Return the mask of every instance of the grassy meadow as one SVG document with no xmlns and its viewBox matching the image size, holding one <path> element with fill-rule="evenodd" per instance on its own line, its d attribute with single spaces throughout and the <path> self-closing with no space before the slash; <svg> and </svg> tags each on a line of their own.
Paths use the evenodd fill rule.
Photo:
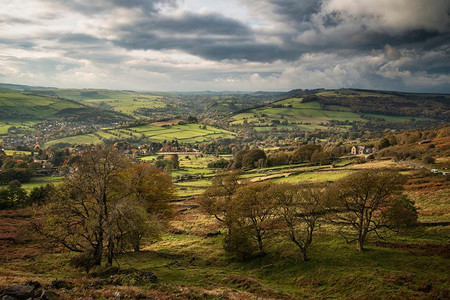
<svg viewBox="0 0 450 300">
<path fill-rule="evenodd" d="M 118 290 L 125 298 L 136 298 L 140 295 L 150 298 L 169 299 L 176 297 L 182 299 L 350 299 L 447 299 L 450 286 L 448 238 L 450 226 L 413 228 L 396 234 L 387 231 L 382 233 L 383 241 L 374 235 L 369 237 L 367 252 L 356 252 L 354 243 L 348 244 L 337 234 L 337 228 L 325 222 L 318 229 L 309 252 L 310 260 L 302 263 L 298 250 L 287 238 L 281 235 L 268 236 L 266 242 L 268 255 L 242 262 L 227 256 L 222 247 L 224 235 L 219 233 L 225 230 L 215 219 L 202 213 L 196 206 L 195 200 L 176 203 L 178 212 L 168 231 L 156 241 L 147 241 L 140 253 L 131 252 L 118 255 L 114 265 L 124 269 L 150 270 L 158 275 L 159 283 L 139 284 L 126 276 L 120 285 L 106 284 L 97 288 L 89 287 L 99 278 L 108 278 L 108 273 L 103 274 L 101 270 L 94 270 L 87 276 L 66 265 L 74 253 L 55 250 L 42 254 L 42 245 L 36 241 L 32 232 L 26 231 L 26 216 L 31 212 L 24 210 L 12 213 L 0 212 L 1 235 L 17 235 L 18 241 L 29 241 L 8 245 L 8 251 L 0 245 L 0 286 L 15 283 L 21 283 L 32 279 L 48 285 L 53 279 L 68 280 L 74 284 L 75 288 L 61 289 L 57 292 L 70 299 L 79 297 L 111 299 Z M 417 207 L 429 207 L 428 212 L 419 208 L 420 220 L 447 220 L 450 215 L 448 200 L 429 204 L 445 194 L 428 189 L 428 197 L 415 197 Z M 208 180 L 203 179 L 186 183 L 182 186 L 203 187 L 208 186 Z M 348 168 L 342 170 L 318 172 L 330 175 L 327 180 L 333 181 L 336 174 L 355 170 Z M 412 186 L 407 194 L 426 194 Z M 431 187 L 435 179 L 431 178 L 424 179 Z M 448 188 L 443 190 L 448 195 Z"/>
<path fill-rule="evenodd" d="M 90 89 L 53 89 L 52 92 L 58 96 L 64 98 L 95 106 L 112 109 L 119 112 L 131 115 L 134 115 L 136 110 L 140 108 L 164 108 L 166 105 L 161 96 L 155 95 L 142 94 L 134 92 L 106 90 Z"/>
<path fill-rule="evenodd" d="M 28 120 L 36 120 L 50 118 L 63 109 L 72 108 L 79 108 L 83 106 L 75 102 L 63 99 L 21 92 L 0 90 L 0 119 L 6 120 L 10 119 L 16 121 L 17 119 Z"/>
</svg>

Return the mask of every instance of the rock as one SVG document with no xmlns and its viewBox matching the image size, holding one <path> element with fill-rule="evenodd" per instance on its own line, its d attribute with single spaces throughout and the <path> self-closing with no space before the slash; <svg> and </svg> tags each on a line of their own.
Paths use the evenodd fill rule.
<svg viewBox="0 0 450 300">
<path fill-rule="evenodd" d="M 8 287 L 0 293 L 3 296 L 2 299 L 5 299 L 5 296 L 14 297 L 12 298 L 19 299 L 25 299 L 32 298 L 36 296 L 36 289 L 34 286 L 26 285 L 14 285 Z M 11 299 L 7 297 L 6 297 L 6 299 Z"/>
<path fill-rule="evenodd" d="M 89 284 L 89 288 L 96 289 L 98 289 L 102 287 L 107 283 L 106 281 L 102 279 L 99 279 L 94 281 Z"/>
<path fill-rule="evenodd" d="M 146 270 L 142 271 L 139 274 L 142 279 L 149 282 L 156 283 L 158 282 L 158 278 L 155 273 L 154 273 L 150 271 L 144 271 Z"/>
<path fill-rule="evenodd" d="M 39 299 L 46 300 L 65 300 L 65 298 L 56 293 L 52 291 L 47 290 L 43 290 L 41 294 L 39 298 Z"/>
<path fill-rule="evenodd" d="M 53 280 L 51 284 L 51 287 L 56 289 L 60 289 L 64 288 L 67 289 L 71 289 L 73 286 L 73 284 L 64 280 Z"/>
<path fill-rule="evenodd" d="M 34 281 L 30 281 L 25 285 L 15 285 L 7 287 L 6 289 L 0 292 L 1 300 L 35 299 L 48 300 L 64 300 L 65 298 L 52 291 L 46 290 L 41 290 L 40 287 L 41 287 L 40 283 Z"/>
<path fill-rule="evenodd" d="M 42 286 L 39 282 L 30 280 L 26 282 L 25 285 L 32 286 L 36 288 L 37 289 L 42 287 Z"/>
</svg>

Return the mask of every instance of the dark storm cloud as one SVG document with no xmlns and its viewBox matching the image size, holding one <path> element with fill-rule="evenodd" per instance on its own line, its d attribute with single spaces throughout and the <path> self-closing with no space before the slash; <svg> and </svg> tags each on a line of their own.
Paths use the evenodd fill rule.
<svg viewBox="0 0 450 300">
<path fill-rule="evenodd" d="M 267 0 L 268 4 L 274 6 L 274 12 L 282 16 L 286 19 L 296 22 L 307 22 L 311 21 L 312 16 L 320 11 L 322 1 L 318 0 Z"/>
<path fill-rule="evenodd" d="M 58 37 L 58 41 L 64 44 L 66 43 L 85 44 L 93 45 L 94 44 L 102 44 L 107 40 L 103 39 L 100 39 L 91 35 L 86 34 L 82 33 L 68 33 L 64 34 L 59 34 Z"/>
<path fill-rule="evenodd" d="M 351 56 L 374 49 L 383 49 L 386 44 L 398 47 L 408 47 L 416 49 L 429 49 L 448 44 L 449 38 L 449 31 L 421 27 L 412 25 L 398 30 L 382 30 L 369 25 L 377 16 L 368 16 L 360 15 L 348 17 L 345 10 L 340 11 L 336 10 L 326 11 L 322 1 L 310 0 L 248 0 L 244 1 L 260 8 L 270 8 L 270 13 L 277 15 L 278 21 L 285 21 L 285 27 L 292 29 L 277 36 L 279 43 L 269 42 L 271 37 L 255 30 L 248 25 L 233 19 L 217 14 L 205 14 L 185 13 L 181 16 L 171 17 L 154 14 L 150 16 L 140 16 L 128 24 L 114 27 L 113 31 L 119 33 L 113 43 L 127 49 L 150 49 L 154 50 L 177 49 L 208 59 L 217 61 L 228 59 L 267 62 L 278 60 L 292 61 L 297 59 L 305 53 L 318 51 L 329 52 L 341 52 Z M 126 5 L 132 7 L 142 7 L 142 1 L 132 1 Z M 120 1 L 113 1 L 111 5 L 124 6 Z M 157 1 L 150 1 L 150 6 L 154 8 Z M 308 37 L 304 37 L 303 33 L 308 33 Z M 441 0 L 437 1 L 443 5 Z M 353 5 L 358 6 L 358 2 Z"/>
<path fill-rule="evenodd" d="M 119 26 L 113 30 L 118 33 L 119 38 L 114 43 L 128 49 L 150 49 L 154 50 L 171 49 L 177 49 L 212 60 L 239 59 L 254 61 L 272 61 L 281 57 L 285 59 L 291 59 L 298 56 L 294 51 L 272 44 L 255 41 L 255 36 L 250 27 L 238 21 L 216 14 L 206 14 L 206 15 L 187 13 L 177 17 L 155 17 L 142 19 L 135 23 Z"/>
<path fill-rule="evenodd" d="M 158 6 L 162 4 L 163 5 L 176 5 L 177 1 L 175 0 L 44 0 L 54 5 L 58 5 L 61 7 L 70 9 L 86 15 L 90 15 L 108 12 L 118 8 L 138 8 L 148 13 L 154 12 L 158 11 Z"/>
</svg>

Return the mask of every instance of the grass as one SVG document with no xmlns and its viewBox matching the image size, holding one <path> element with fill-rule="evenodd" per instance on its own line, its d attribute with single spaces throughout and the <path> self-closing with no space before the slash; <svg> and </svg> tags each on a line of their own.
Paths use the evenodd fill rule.
<svg viewBox="0 0 450 300">
<path fill-rule="evenodd" d="M 201 298 L 211 299 L 219 297 L 231 299 L 304 299 L 308 298 L 357 299 L 400 298 L 404 299 L 445 298 L 450 287 L 450 275 L 448 271 L 448 258 L 413 248 L 399 247 L 406 242 L 412 244 L 421 239 L 423 245 L 435 245 L 440 248 L 443 243 L 438 237 L 448 231 L 439 232 L 440 235 L 423 233 L 428 236 L 425 241 L 413 233 L 397 235 L 385 234 L 385 244 L 378 244 L 379 240 L 371 236 L 365 252 L 359 253 L 355 251 L 353 244 L 348 245 L 336 235 L 336 228 L 326 224 L 319 228 L 309 251 L 310 261 L 301 262 L 297 248 L 282 235 L 272 236 L 265 241 L 268 255 L 242 262 L 233 260 L 226 255 L 222 247 L 224 235 L 209 237 L 205 234 L 221 229 L 213 218 L 204 215 L 193 209 L 179 214 L 171 224 L 172 231 L 177 230 L 182 233 L 165 233 L 157 243 L 146 243 L 140 253 L 130 252 L 118 255 L 115 264 L 124 269 L 150 270 L 156 273 L 160 283 L 141 286 L 117 286 L 107 285 L 99 290 L 78 288 L 89 284 L 97 278 L 87 277 L 66 265 L 72 254 L 64 253 L 33 254 L 31 259 L 7 259 L 0 268 L 0 286 L 15 283 L 21 283 L 29 279 L 47 283 L 54 279 L 65 279 L 74 282 L 77 288 L 69 290 L 58 290 L 65 295 L 76 298 L 102 294 L 104 298 L 112 298 L 115 291 L 120 290 L 124 297 L 130 298 L 138 292 L 147 295 L 161 294 L 155 298 L 175 297 L 192 299 Z M 25 243 L 13 247 L 25 247 Z M 381 245 L 390 245 L 396 247 L 387 247 Z"/>
<path fill-rule="evenodd" d="M 176 140 L 187 143 L 198 143 L 205 142 L 217 139 L 226 138 L 231 139 L 235 137 L 234 133 L 221 129 L 210 126 L 203 128 L 202 125 L 194 124 L 185 124 L 181 125 L 175 125 L 163 127 L 148 125 L 123 129 L 108 129 L 92 134 L 87 134 L 74 136 L 53 140 L 44 144 L 48 146 L 60 143 L 79 144 L 97 144 L 102 143 L 102 140 L 106 138 L 121 139 L 131 137 L 135 137 L 143 139 L 149 142 L 160 142 Z"/>
<path fill-rule="evenodd" d="M 31 152 L 29 151 L 25 151 L 9 150 L 3 150 L 7 156 L 22 155 L 27 155 L 27 156 L 31 155 Z"/>
<path fill-rule="evenodd" d="M 56 89 L 51 91 L 60 97 L 77 101 L 88 104 L 106 108 L 111 108 L 115 111 L 131 115 L 134 115 L 137 109 L 142 108 L 163 108 L 167 105 L 161 98 L 161 96 L 155 95 L 140 94 L 140 93 L 124 91 L 103 90 L 95 89 Z"/>
<path fill-rule="evenodd" d="M 21 187 L 25 189 L 28 192 L 32 190 L 33 188 L 45 185 L 50 183 L 53 184 L 58 184 L 62 181 L 63 177 L 57 176 L 45 176 L 43 177 L 33 177 L 30 182 L 26 183 L 23 183 Z M 2 187 L 1 184 L 0 187 Z"/>
<path fill-rule="evenodd" d="M 337 233 L 338 228 L 325 222 L 318 228 L 312 244 L 308 250 L 310 261 L 301 262 L 298 250 L 282 233 L 267 236 L 266 245 L 267 255 L 242 262 L 229 258 L 223 248 L 224 234 L 207 235 L 225 231 L 215 219 L 200 212 L 198 208 L 185 208 L 197 203 L 191 199 L 185 202 L 178 202 L 178 213 L 170 223 L 170 228 L 154 243 L 146 242 L 140 253 L 128 252 L 118 255 L 114 264 L 124 269 L 133 268 L 154 271 L 159 279 L 159 283 L 140 286 L 119 286 L 107 285 L 101 289 L 83 288 L 98 278 L 88 277 L 67 265 L 74 253 L 53 251 L 42 247 L 40 239 L 35 240 L 19 231 L 27 221 L 22 217 L 10 217 L 18 212 L 0 212 L 0 238 L 9 232 L 16 230 L 19 237 L 27 241 L 0 246 L 0 287 L 32 279 L 48 284 L 54 279 L 65 279 L 74 282 L 76 289 L 57 291 L 69 298 L 113 298 L 113 293 L 119 291 L 127 298 L 137 298 L 136 294 L 143 294 L 150 298 L 211 299 L 215 298 L 234 299 L 399 299 L 448 299 L 450 284 L 448 246 L 449 226 L 423 227 L 402 231 L 398 234 L 383 231 L 384 241 L 370 234 L 366 251 L 361 253 L 355 252 L 355 244 L 346 244 Z M 411 188 L 406 191 L 419 208 L 420 221 L 449 221 L 449 189 L 445 187 L 438 189 L 434 188 L 443 178 L 429 177 L 416 182 L 412 187 L 427 184 L 427 189 Z M 287 172 L 302 172 L 276 181 L 290 180 L 299 181 L 332 181 L 364 167 L 400 166 L 394 162 L 383 161 L 346 165 L 352 161 L 344 160 L 341 167 L 331 169 L 327 166 L 309 166 L 299 165 L 264 169 L 266 175 Z M 216 159 L 211 156 L 187 159 L 180 157 L 184 165 L 192 164 L 183 170 L 172 172 L 172 176 L 195 174 L 200 171 L 214 172 L 202 167 L 211 159 Z M 179 196 L 195 196 L 211 183 L 206 178 L 195 181 L 177 182 Z M 40 178 L 32 184 L 44 184 L 49 181 L 57 182 L 59 178 Z M 256 172 L 245 175 L 262 176 Z M 415 179 L 415 173 L 408 172 Z"/>
<path fill-rule="evenodd" d="M 282 178 L 277 178 L 272 180 L 274 182 L 300 183 L 301 182 L 313 182 L 334 181 L 340 179 L 350 174 L 352 172 L 347 170 L 343 170 L 323 171 L 321 170 L 320 172 L 316 171 L 317 172 L 309 172 L 291 176 Z"/>
<path fill-rule="evenodd" d="M 273 128 L 284 130 L 289 130 L 298 129 L 306 131 L 311 131 L 327 129 L 326 125 L 328 121 L 370 121 L 369 119 L 373 117 L 384 119 L 390 122 L 402 122 L 413 118 L 408 117 L 392 116 L 373 114 L 364 114 L 363 118 L 360 113 L 352 112 L 349 107 L 334 105 L 322 107 L 319 103 L 314 101 L 303 103 L 301 98 L 292 98 L 280 101 L 273 104 L 269 107 L 254 109 L 247 112 L 234 115 L 231 119 L 230 124 L 242 124 L 244 121 L 253 124 L 255 131 L 267 131 Z M 350 97 L 354 96 L 351 91 L 349 93 L 332 91 L 328 92 L 318 93 L 321 95 L 335 96 L 338 94 L 341 96 Z M 271 122 L 276 121 L 281 122 L 288 121 L 288 125 L 275 125 Z M 346 130 L 345 124 L 337 126 L 342 130 Z M 372 95 L 372 93 L 364 93 L 362 92 L 358 95 Z"/>
<path fill-rule="evenodd" d="M 67 108 L 80 108 L 82 105 L 66 100 L 48 96 L 38 95 L 22 92 L 4 91 L 0 90 L 0 108 L 1 112 L 0 116 L 4 119 L 9 119 L 32 120 L 49 118 L 54 117 L 55 114 L 61 110 Z"/>
</svg>

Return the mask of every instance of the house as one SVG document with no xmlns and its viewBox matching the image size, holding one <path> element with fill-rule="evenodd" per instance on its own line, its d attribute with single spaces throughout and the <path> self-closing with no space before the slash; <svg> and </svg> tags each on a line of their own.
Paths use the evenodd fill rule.
<svg viewBox="0 0 450 300">
<path fill-rule="evenodd" d="M 357 146 L 353 146 L 351 149 L 351 154 L 356 155 L 361 155 L 374 153 L 378 151 L 378 148 L 376 147 Z"/>
</svg>

